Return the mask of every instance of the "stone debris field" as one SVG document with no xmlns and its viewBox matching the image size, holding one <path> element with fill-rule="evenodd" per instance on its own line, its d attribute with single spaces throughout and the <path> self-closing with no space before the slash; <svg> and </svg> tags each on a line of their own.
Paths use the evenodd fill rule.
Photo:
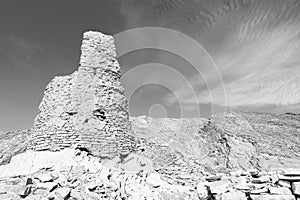
<svg viewBox="0 0 300 200">
<path fill-rule="evenodd" d="M 66 149 L 59 152 L 46 152 L 48 151 L 36 152 L 28 151 L 13 158 L 10 164 L 6 165 L 0 166 L 1 173 L 0 178 L 0 200 L 9 199 L 43 200 L 60 199 L 86 199 L 90 200 L 103 199 L 133 199 L 147 199 L 151 200 L 160 199 L 183 199 L 181 200 L 196 199 L 249 200 L 294 200 L 299 199 L 300 191 L 300 170 L 283 169 L 271 172 L 264 172 L 253 169 L 246 171 L 238 171 L 227 174 L 220 173 L 216 174 L 212 174 L 204 173 L 195 186 L 174 183 L 163 179 L 158 172 L 147 169 L 143 169 L 139 158 L 136 154 L 129 160 L 122 162 L 118 160 L 111 162 L 104 161 L 83 151 L 71 149 Z M 132 166 L 137 165 L 136 171 L 127 171 L 125 166 L 130 164 Z"/>
</svg>

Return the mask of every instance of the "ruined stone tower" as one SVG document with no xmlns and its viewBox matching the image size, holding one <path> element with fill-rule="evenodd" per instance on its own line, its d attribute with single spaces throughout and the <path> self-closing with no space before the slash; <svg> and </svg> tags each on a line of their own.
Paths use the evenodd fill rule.
<svg viewBox="0 0 300 200">
<path fill-rule="evenodd" d="M 80 65 L 78 71 L 69 76 L 57 77 L 52 80 L 47 87 L 41 104 L 39 108 L 39 113 L 32 128 L 33 132 L 30 148 L 34 150 L 57 150 L 69 147 L 73 144 L 86 149 L 94 155 L 104 157 L 113 157 L 116 155 L 130 152 L 134 147 L 134 138 L 130 135 L 131 127 L 129 120 L 128 104 L 120 80 L 121 75 L 119 63 L 116 59 L 116 51 L 113 37 L 97 32 L 84 32 L 81 49 Z"/>
</svg>

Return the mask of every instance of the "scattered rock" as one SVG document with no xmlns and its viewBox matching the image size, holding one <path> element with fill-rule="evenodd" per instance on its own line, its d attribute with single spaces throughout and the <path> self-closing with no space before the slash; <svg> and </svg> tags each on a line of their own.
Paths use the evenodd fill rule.
<svg viewBox="0 0 300 200">
<path fill-rule="evenodd" d="M 33 179 L 29 177 L 26 179 L 26 186 L 34 184 L 33 183 Z"/>
<path fill-rule="evenodd" d="M 71 197 L 76 200 L 80 200 L 83 199 L 82 195 L 81 194 L 78 190 L 74 189 L 72 189 L 70 193 L 70 197 Z"/>
<path fill-rule="evenodd" d="M 281 180 L 279 180 L 278 183 L 278 185 L 284 187 L 291 188 L 291 186 L 290 182 Z"/>
<path fill-rule="evenodd" d="M 269 179 L 264 177 L 270 177 L 277 174 L 277 172 L 261 173 L 257 176 L 253 177 L 249 174 L 246 176 L 242 176 L 243 173 L 228 175 L 230 174 L 207 175 L 201 178 L 202 181 L 196 186 L 192 187 L 181 183 L 171 182 L 164 180 L 159 172 L 146 173 L 140 172 L 127 172 L 117 168 L 111 168 L 98 164 L 102 170 L 93 172 L 87 170 L 84 166 L 87 160 L 96 163 L 95 157 L 82 153 L 74 155 L 71 161 L 56 167 L 54 162 L 54 167 L 50 168 L 44 168 L 25 177 L 19 176 L 5 179 L 4 185 L 0 182 L 0 199 L 4 199 L 13 193 L 25 199 L 36 200 L 40 200 L 45 198 L 54 200 L 65 199 L 72 200 L 108 198 L 116 200 L 125 199 L 160 199 L 164 200 L 169 199 L 177 199 L 184 198 L 193 200 L 204 199 L 227 200 L 225 199 L 236 200 L 247 200 L 250 194 L 252 200 L 268 199 L 271 200 L 289 200 L 293 198 L 298 194 L 297 186 L 298 182 L 292 182 L 293 194 L 290 188 L 286 186 L 290 186 L 290 182 L 281 180 L 275 184 Z M 192 178 L 194 176 L 181 175 L 183 182 Z M 213 177 L 212 179 L 204 180 L 208 177 Z M 285 186 L 280 186 L 282 182 Z M 54 181 L 49 177 L 53 177 Z M 173 170 L 177 169 L 174 166 Z M 171 177 L 174 174 L 170 173 Z"/>
<path fill-rule="evenodd" d="M 155 188 L 159 187 L 162 183 L 162 181 L 159 174 L 157 173 L 151 173 L 146 179 L 147 183 L 148 183 Z"/>
<path fill-rule="evenodd" d="M 283 174 L 286 176 L 300 176 L 300 170 L 285 170 Z"/>
<path fill-rule="evenodd" d="M 46 190 L 50 192 L 52 191 L 57 187 L 57 183 L 55 182 L 47 182 L 43 183 L 38 183 L 37 186 L 38 189 Z"/>
<path fill-rule="evenodd" d="M 18 191 L 18 195 L 23 198 L 27 197 L 31 192 L 31 186 L 25 186 L 19 189 L 21 190 Z"/>
<path fill-rule="evenodd" d="M 53 193 L 49 193 L 47 196 L 47 199 L 50 200 L 54 200 L 57 196 Z"/>
<path fill-rule="evenodd" d="M 89 184 L 88 185 L 87 187 L 89 191 L 93 191 L 98 187 L 97 183 L 93 182 Z"/>
<path fill-rule="evenodd" d="M 253 183 L 265 183 L 270 181 L 270 177 L 268 176 L 261 176 L 261 177 L 253 179 L 252 182 Z"/>
<path fill-rule="evenodd" d="M 110 175 L 110 169 L 107 167 L 103 167 L 101 171 L 100 170 L 99 179 L 107 182 L 109 181 L 108 178 Z"/>
<path fill-rule="evenodd" d="M 296 195 L 300 196 L 300 182 L 292 182 L 291 186 L 292 184 L 292 191 L 294 195 Z"/>
<path fill-rule="evenodd" d="M 61 187 L 63 188 L 59 188 L 55 190 L 55 194 L 59 197 L 65 200 L 69 197 L 71 190 L 72 189 L 65 187 Z"/>
<path fill-rule="evenodd" d="M 261 188 L 263 189 L 251 190 L 250 193 L 253 194 L 259 194 L 268 193 L 269 190 L 266 188 Z"/>
<path fill-rule="evenodd" d="M 269 176 L 273 184 L 277 184 L 279 180 L 278 175 L 276 174 L 273 174 L 269 175 Z"/>
<path fill-rule="evenodd" d="M 222 194 L 222 200 L 247 200 L 247 198 L 245 194 L 245 193 L 240 192 L 236 191 L 237 192 L 230 192 Z"/>
<path fill-rule="evenodd" d="M 224 179 L 219 181 L 208 183 L 208 185 L 210 188 L 212 193 L 215 194 L 221 194 L 227 192 L 229 189 L 230 181 L 226 179 Z"/>
<path fill-rule="evenodd" d="M 259 170 L 255 169 L 252 169 L 248 171 L 251 176 L 256 177 L 259 175 Z"/>
<path fill-rule="evenodd" d="M 209 196 L 208 187 L 205 183 L 201 182 L 200 183 L 199 182 L 197 186 L 196 190 L 197 188 L 197 193 L 200 199 L 208 199 Z"/>
<path fill-rule="evenodd" d="M 240 190 L 247 191 L 251 189 L 249 186 L 245 185 L 235 185 L 234 187 L 235 189 Z"/>
<path fill-rule="evenodd" d="M 295 200 L 295 197 L 292 195 L 269 195 L 265 194 L 267 195 L 251 195 L 251 199 L 254 200 Z"/>
<path fill-rule="evenodd" d="M 43 183 L 48 182 L 50 182 L 54 180 L 54 177 L 52 176 L 48 173 L 42 173 L 35 176 L 35 178 L 39 180 L 39 181 Z"/>
<path fill-rule="evenodd" d="M 291 181 L 300 181 L 300 176 L 290 176 L 278 175 L 278 177 L 280 180 Z"/>
<path fill-rule="evenodd" d="M 213 176 L 206 177 L 205 180 L 207 180 L 209 182 L 217 181 L 221 180 L 222 176 L 220 175 L 211 175 Z"/>
<path fill-rule="evenodd" d="M 277 187 L 269 186 L 269 190 L 270 194 L 275 195 L 292 195 L 292 193 L 290 189 L 286 187 Z"/>
</svg>

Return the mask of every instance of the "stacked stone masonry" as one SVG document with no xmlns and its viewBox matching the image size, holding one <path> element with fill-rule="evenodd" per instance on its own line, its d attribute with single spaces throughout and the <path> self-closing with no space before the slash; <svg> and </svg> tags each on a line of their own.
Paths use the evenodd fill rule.
<svg viewBox="0 0 300 200">
<path fill-rule="evenodd" d="M 54 150 L 54 151 L 62 149 L 78 142 L 79 142 L 79 135 L 75 132 L 74 125 L 74 115 L 72 99 L 72 91 L 75 84 L 74 81 L 74 77 L 77 76 L 77 71 L 70 76 L 56 77 L 49 83 L 45 90 L 43 99 L 39 107 L 39 113 L 36 118 L 32 129 L 32 133 L 30 143 L 30 148 L 34 150 Z"/>
<path fill-rule="evenodd" d="M 40 112 L 35 121 L 30 146 L 34 150 L 58 150 L 75 145 L 88 150 L 94 155 L 102 157 L 113 157 L 120 154 L 126 154 L 134 149 L 134 138 L 130 135 L 131 125 L 129 121 L 128 104 L 125 97 L 125 93 L 120 81 L 121 74 L 119 64 L 116 58 L 116 51 L 113 37 L 97 32 L 84 32 L 81 50 L 80 65 L 78 71 L 69 76 L 57 77 L 47 86 L 42 102 L 39 108 Z"/>
</svg>

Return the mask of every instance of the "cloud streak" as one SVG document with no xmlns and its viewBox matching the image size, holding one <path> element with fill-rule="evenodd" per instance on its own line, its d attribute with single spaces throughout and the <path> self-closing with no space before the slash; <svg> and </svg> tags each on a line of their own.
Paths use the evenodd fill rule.
<svg viewBox="0 0 300 200">
<path fill-rule="evenodd" d="M 11 67 L 15 67 L 20 68 L 22 67 L 28 70 L 33 70 L 35 69 L 34 65 L 36 62 L 36 58 L 39 53 L 43 50 L 42 46 L 34 42 L 24 38 L 13 35 L 10 36 L 0 35 L 0 42 L 1 46 L 0 51 L 1 64 L 3 65 L 7 65 Z"/>
<path fill-rule="evenodd" d="M 128 20 L 128 28 L 146 25 L 161 26 L 180 31 L 187 34 L 195 39 L 206 48 L 216 63 L 223 78 L 226 91 L 226 106 L 234 108 L 243 107 L 255 107 L 272 106 L 300 108 L 300 75 L 299 71 L 300 57 L 300 2 L 291 0 L 284 1 L 254 0 L 250 1 L 236 0 L 205 0 L 187 1 L 149 0 L 138 3 L 134 0 L 124 0 L 123 5 L 123 10 Z M 193 105 L 212 103 L 221 106 L 225 106 L 222 98 L 224 92 L 221 84 L 217 82 L 213 73 L 208 71 L 201 75 L 206 79 L 201 81 L 199 74 L 191 75 L 189 80 L 197 94 L 196 96 L 178 82 L 174 93 L 178 96 L 182 104 L 186 104 L 188 109 L 193 109 Z M 163 98 L 169 105 L 178 101 L 173 95 L 167 95 Z M 214 87 L 208 91 L 204 84 L 208 84 Z M 133 15 L 129 14 L 128 10 L 137 10 Z M 161 38 L 157 37 L 157 42 L 163 42 Z M 218 98 L 211 99 L 210 94 Z M 197 57 L 197 52 L 193 52 Z"/>
</svg>

